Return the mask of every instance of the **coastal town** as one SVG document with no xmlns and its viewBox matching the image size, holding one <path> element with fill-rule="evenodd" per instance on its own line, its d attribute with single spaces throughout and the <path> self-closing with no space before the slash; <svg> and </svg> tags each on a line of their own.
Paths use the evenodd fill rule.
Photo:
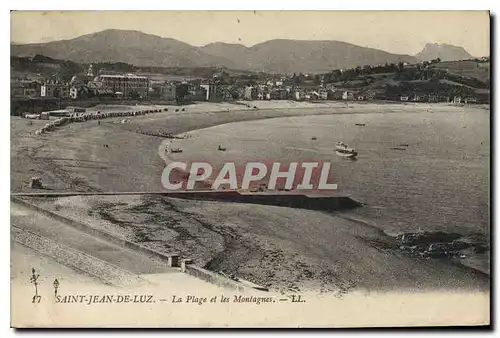
<svg viewBox="0 0 500 338">
<path fill-rule="evenodd" d="M 265 100 L 286 100 L 312 102 L 325 101 L 368 101 L 423 102 L 427 103 L 446 102 L 457 104 L 489 103 L 489 83 L 472 76 L 465 76 L 446 69 L 447 66 L 458 62 L 443 62 L 438 59 L 415 64 L 402 63 L 359 67 L 351 69 L 339 69 L 323 74 L 298 73 L 279 75 L 263 73 L 239 73 L 222 68 L 212 68 L 200 76 L 171 77 L 162 70 L 162 74 L 118 71 L 108 69 L 113 67 L 98 67 L 91 64 L 86 69 L 79 67 L 83 71 L 71 73 L 67 71 L 61 76 L 60 72 L 51 76 L 18 74 L 11 77 L 12 116 L 26 113 L 38 113 L 45 110 L 60 109 L 75 105 L 91 106 L 97 103 L 115 103 L 131 101 L 164 104 L 187 104 L 195 102 L 227 102 Z M 466 67 L 474 67 L 489 72 L 489 56 L 477 59 L 459 62 Z M 50 62 L 50 58 L 37 55 L 33 57 L 17 58 L 11 62 L 35 64 Z"/>
<path fill-rule="evenodd" d="M 491 66 L 489 43 L 489 13 L 362 12 L 220 12 L 118 11 L 60 12 L 12 11 L 11 15 L 10 92 L 10 267 L 12 327 L 76 326 L 230 326 L 238 316 L 240 325 L 353 326 L 353 319 L 376 317 L 388 326 L 425 322 L 435 315 L 435 326 L 453 316 L 460 325 L 468 319 L 473 325 L 487 320 L 491 281 L 490 179 L 491 161 Z M 58 17 L 71 25 L 56 25 Z"/>
</svg>

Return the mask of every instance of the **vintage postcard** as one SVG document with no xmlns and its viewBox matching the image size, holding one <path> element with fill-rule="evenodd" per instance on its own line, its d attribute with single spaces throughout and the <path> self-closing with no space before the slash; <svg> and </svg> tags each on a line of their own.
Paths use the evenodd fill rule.
<svg viewBox="0 0 500 338">
<path fill-rule="evenodd" d="M 10 94 L 11 162 L 11 325 L 16 328 L 113 327 L 140 328 L 324 327 L 479 326 L 490 325 L 490 12 L 484 11 L 12 11 L 11 20 Z"/>
</svg>

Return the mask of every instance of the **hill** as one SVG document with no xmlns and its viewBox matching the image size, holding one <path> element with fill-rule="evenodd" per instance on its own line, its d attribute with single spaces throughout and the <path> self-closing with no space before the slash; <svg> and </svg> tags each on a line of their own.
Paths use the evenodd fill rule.
<svg viewBox="0 0 500 338">
<path fill-rule="evenodd" d="M 459 61 L 443 62 L 432 64 L 432 67 L 438 69 L 444 69 L 450 73 L 469 78 L 474 78 L 486 83 L 490 83 L 490 62 L 482 62 L 474 60 L 465 60 L 463 61 Z"/>
<path fill-rule="evenodd" d="M 347 90 L 362 96 L 373 96 L 380 99 L 398 100 L 402 97 L 408 97 L 408 100 L 414 100 L 417 96 L 419 101 L 429 99 L 421 97 L 430 96 L 434 97 L 433 102 L 449 100 L 456 96 L 474 98 L 481 103 L 489 103 L 490 84 L 489 77 L 479 76 L 484 74 L 476 69 L 489 69 L 489 62 L 480 60 L 467 60 L 469 61 L 436 62 L 411 65 L 397 64 L 390 64 L 382 66 L 347 69 L 342 72 L 337 70 L 321 75 L 324 82 L 328 86 L 333 86 L 338 91 Z"/>
<path fill-rule="evenodd" d="M 108 30 L 83 36 L 73 39 L 37 44 L 11 45 L 11 56 L 32 56 L 38 54 L 79 63 L 122 62 L 140 66 L 192 67 L 199 66 L 215 66 L 222 62 L 230 65 L 230 61 L 219 58 L 215 58 L 202 52 L 197 48 L 174 39 L 165 38 L 136 31 Z"/>
<path fill-rule="evenodd" d="M 84 65 L 69 61 L 55 59 L 42 55 L 36 55 L 33 57 L 19 57 L 11 56 L 11 78 L 26 78 L 42 80 L 48 78 L 64 80 L 68 81 L 75 74 L 81 73 L 86 69 Z"/>
<path fill-rule="evenodd" d="M 249 47 L 236 44 L 213 43 L 202 47 L 196 47 L 174 39 L 161 37 L 136 31 L 122 30 L 106 30 L 101 32 L 81 36 L 74 39 L 35 44 L 11 44 L 11 56 L 33 56 L 37 54 L 79 63 L 122 62 L 138 66 L 179 67 L 227 67 L 225 68 L 278 73 L 293 73 L 297 72 L 318 73 L 338 68 L 348 68 L 366 65 L 403 62 L 418 62 L 414 56 L 394 54 L 371 48 L 362 47 L 339 41 L 326 41 L 272 40 Z"/>
<path fill-rule="evenodd" d="M 249 47 L 241 45 L 215 43 L 201 48 L 205 53 L 215 56 L 225 56 L 233 60 L 235 68 L 246 68 L 257 71 L 284 73 L 318 73 L 341 68 L 350 68 L 365 65 L 404 62 L 418 62 L 415 58 L 408 55 L 398 55 L 375 49 L 362 47 L 339 41 L 315 41 L 293 40 L 275 39 Z"/>
<path fill-rule="evenodd" d="M 463 47 L 453 46 L 454 45 L 431 43 L 427 43 L 421 52 L 415 55 L 416 58 L 422 61 L 430 61 L 438 58 L 442 61 L 452 61 L 467 60 L 475 58 L 467 52 Z"/>
<path fill-rule="evenodd" d="M 37 54 L 33 57 L 23 57 L 11 56 L 11 79 L 21 79 L 26 78 L 42 80 L 49 79 L 68 81 L 76 74 L 85 74 L 88 69 L 90 64 L 86 64 L 63 60 L 56 59 Z M 95 70 L 111 72 L 126 73 L 134 73 L 147 76 L 156 80 L 174 80 L 200 78 L 211 78 L 222 71 L 232 76 L 256 76 L 256 73 L 248 71 L 240 71 L 217 67 L 164 67 L 136 66 L 122 62 L 101 62 L 92 64 Z"/>
<path fill-rule="evenodd" d="M 367 95 L 371 93 L 382 99 L 392 99 L 399 100 L 400 96 L 412 97 L 430 95 L 448 99 L 456 96 L 476 98 L 478 102 L 489 103 L 490 83 L 489 76 L 485 76 L 489 67 L 489 62 L 478 60 L 466 60 L 468 61 L 437 62 L 412 65 L 392 64 L 382 66 L 348 69 L 341 72 L 337 70 L 321 75 L 325 84 L 332 85 L 338 90 L 349 90 Z"/>
</svg>

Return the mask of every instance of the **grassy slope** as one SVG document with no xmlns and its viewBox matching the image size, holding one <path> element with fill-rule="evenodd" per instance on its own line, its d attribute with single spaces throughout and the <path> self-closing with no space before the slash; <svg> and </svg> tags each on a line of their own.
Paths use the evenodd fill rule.
<svg viewBox="0 0 500 338">
<path fill-rule="evenodd" d="M 436 64 L 432 66 L 434 68 L 447 70 L 451 73 L 471 78 L 475 78 L 484 82 L 490 82 L 490 62 L 481 63 L 473 60 L 466 60 L 464 61 L 457 61 L 443 62 Z"/>
<path fill-rule="evenodd" d="M 354 90 L 365 91 L 371 91 L 375 93 L 381 94 L 385 93 L 387 85 L 394 86 L 399 86 L 402 82 L 415 83 L 419 83 L 424 84 L 430 80 L 400 80 L 396 79 L 396 73 L 385 73 L 383 74 L 378 74 L 362 75 L 348 81 L 343 81 L 332 83 L 335 87 Z M 446 70 L 451 74 L 478 80 L 486 83 L 490 81 L 490 63 L 479 62 L 472 60 L 444 62 L 436 64 L 429 65 L 430 68 Z M 472 89 L 477 93 L 488 93 L 489 89 L 475 88 L 458 82 L 442 79 L 441 83 L 460 87 L 464 87 Z M 365 80 L 369 80 L 369 84 L 365 84 Z"/>
</svg>

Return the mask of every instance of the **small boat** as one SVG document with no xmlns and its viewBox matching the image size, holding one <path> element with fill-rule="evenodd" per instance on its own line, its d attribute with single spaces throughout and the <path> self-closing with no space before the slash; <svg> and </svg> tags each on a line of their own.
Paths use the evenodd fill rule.
<svg viewBox="0 0 500 338">
<path fill-rule="evenodd" d="M 348 148 L 348 147 L 345 143 L 341 142 L 338 142 L 336 145 L 335 150 L 337 155 L 347 158 L 353 159 L 359 154 L 352 148 Z"/>
</svg>

